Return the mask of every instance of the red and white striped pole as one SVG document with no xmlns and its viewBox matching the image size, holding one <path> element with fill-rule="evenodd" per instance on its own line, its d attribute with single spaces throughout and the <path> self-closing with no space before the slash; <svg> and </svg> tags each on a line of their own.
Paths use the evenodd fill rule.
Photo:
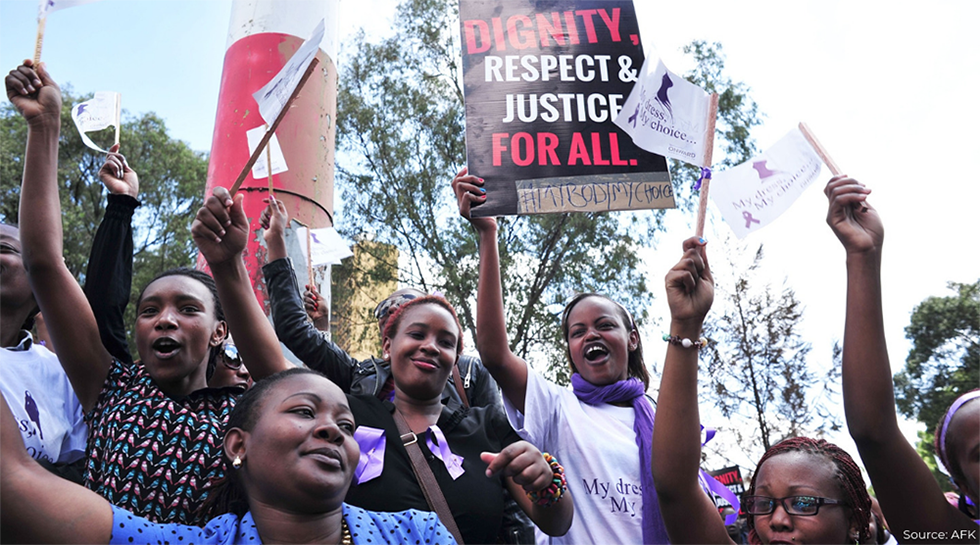
<svg viewBox="0 0 980 545">
<path fill-rule="evenodd" d="M 248 130 L 265 125 L 252 94 L 274 77 L 312 32 L 321 19 L 325 19 L 325 36 L 316 56 L 319 64 L 275 132 L 289 170 L 273 175 L 272 184 L 276 197 L 286 205 L 289 216 L 312 228 L 333 227 L 333 181 L 334 177 L 336 104 L 338 76 L 336 65 L 338 0 L 234 0 L 221 82 L 207 178 L 206 197 L 216 186 L 231 187 L 250 156 L 246 134 Z M 270 185 L 268 178 L 254 179 L 250 172 L 239 190 L 245 194 L 244 206 L 253 231 L 244 256 L 257 297 L 268 311 L 261 268 L 267 261 L 258 220 L 264 208 Z M 297 263 L 297 273 L 304 277 L 306 267 Z"/>
</svg>

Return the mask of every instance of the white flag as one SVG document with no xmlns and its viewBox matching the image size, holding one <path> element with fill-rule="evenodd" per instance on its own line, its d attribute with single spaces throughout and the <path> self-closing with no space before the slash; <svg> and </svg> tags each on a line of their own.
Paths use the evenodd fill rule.
<svg viewBox="0 0 980 545">
<path fill-rule="evenodd" d="M 310 230 L 309 242 L 312 259 L 307 254 L 307 227 L 298 227 L 296 232 L 304 258 L 308 260 L 311 266 L 340 263 L 342 259 L 353 255 L 349 245 L 332 227 Z"/>
<path fill-rule="evenodd" d="M 706 144 L 709 135 L 710 95 L 700 88 L 668 70 L 660 59 L 654 64 L 649 57 L 644 62 L 640 76 L 614 122 L 631 137 L 636 145 L 647 151 L 686 162 L 698 166 L 706 166 Z"/>
<path fill-rule="evenodd" d="M 271 152 L 272 174 L 277 174 L 288 170 L 281 147 L 274 132 L 267 145 L 272 148 L 269 153 L 263 152 L 258 158 L 252 168 L 251 172 L 253 179 L 260 179 L 268 177 L 267 157 Z M 246 132 L 249 157 L 253 153 L 265 134 L 268 125 L 261 125 Z"/>
<path fill-rule="evenodd" d="M 746 162 L 726 171 L 713 173 L 709 195 L 719 208 L 723 217 L 740 239 L 772 222 L 788 209 L 802 193 L 818 176 L 821 170 L 821 160 L 799 130 L 795 128 L 768 150 Z"/>
<path fill-rule="evenodd" d="M 86 134 L 88 132 L 101 130 L 111 126 L 119 127 L 119 107 L 121 96 L 118 92 L 98 91 L 92 99 L 75 105 L 72 110 L 72 117 L 85 145 L 92 149 L 105 153 L 107 152 L 95 144 Z"/>
<path fill-rule="evenodd" d="M 322 18 L 310 38 L 303 43 L 275 77 L 263 87 L 253 94 L 259 108 L 260 115 L 269 125 L 273 124 L 318 51 L 325 32 L 325 23 Z"/>
<path fill-rule="evenodd" d="M 97 1 L 98 0 L 39 0 L 39 7 L 38 20 L 44 19 L 49 14 L 52 12 L 72 7 Z"/>
</svg>

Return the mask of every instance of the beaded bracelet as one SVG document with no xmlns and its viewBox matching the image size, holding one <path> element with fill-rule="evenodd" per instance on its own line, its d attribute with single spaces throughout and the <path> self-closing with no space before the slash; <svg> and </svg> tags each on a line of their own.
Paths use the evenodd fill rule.
<svg viewBox="0 0 980 545">
<path fill-rule="evenodd" d="M 708 342 L 706 338 L 702 337 L 695 341 L 677 336 L 672 336 L 665 333 L 662 338 L 671 344 L 688 348 L 695 347 L 699 349 L 706 347 Z"/>
<path fill-rule="evenodd" d="M 553 456 L 548 453 L 543 453 L 544 458 L 549 464 L 553 472 L 553 478 L 552 482 L 548 487 L 536 492 L 527 492 L 528 498 L 534 503 L 542 507 L 550 507 L 559 501 L 564 495 L 567 490 L 567 485 L 563 468 Z"/>
</svg>

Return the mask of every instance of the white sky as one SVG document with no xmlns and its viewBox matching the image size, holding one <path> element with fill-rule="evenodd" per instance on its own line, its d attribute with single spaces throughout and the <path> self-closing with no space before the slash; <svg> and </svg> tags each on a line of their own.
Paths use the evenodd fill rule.
<svg viewBox="0 0 980 545">
<path fill-rule="evenodd" d="M 980 143 L 975 127 L 980 120 L 972 101 L 980 81 L 980 51 L 975 42 L 975 23 L 980 20 L 980 3 L 969 0 L 921 2 L 895 1 L 671 1 L 635 0 L 642 38 L 648 54 L 660 54 L 671 71 L 683 74 L 690 66 L 679 49 L 696 38 L 723 43 L 728 77 L 747 84 L 765 119 L 753 133 L 761 150 L 771 145 L 800 121 L 807 122 L 842 169 L 873 188 L 871 202 L 882 213 L 886 228 L 883 283 L 886 331 L 894 370 L 900 369 L 910 346 L 903 332 L 914 306 L 930 295 L 945 295 L 947 281 L 970 282 L 980 277 L 980 253 L 977 242 L 980 194 L 971 165 Z M 107 89 L 122 92 L 124 110 L 137 115 L 153 110 L 166 121 L 170 134 L 200 151 L 209 151 L 230 12 L 231 0 L 105 0 L 52 14 L 48 19 L 42 58 L 59 84 L 71 84 L 75 95 Z M 830 345 L 842 336 L 844 307 L 844 253 L 824 221 L 827 203 L 820 190 L 830 175 L 825 168 L 820 178 L 781 219 L 745 240 L 751 252 L 760 242 L 766 246 L 765 273 L 779 283 L 784 277 L 806 307 L 804 331 L 813 348 L 814 366 L 829 359 Z M 7 71 L 34 54 L 37 0 L 1 0 L 0 5 L 0 70 Z M 391 28 L 396 2 L 389 0 L 340 0 L 341 57 L 344 63 L 344 38 L 361 25 L 378 34 Z M 651 285 L 659 297 L 652 314 L 666 317 L 660 278 L 679 256 L 680 242 L 691 233 L 691 218 L 672 212 L 670 231 L 656 240 L 658 251 L 649 255 Z M 736 244 L 729 229 L 709 207 L 708 246 L 719 264 L 723 247 Z M 648 361 L 659 363 L 662 353 L 657 343 L 666 319 L 648 331 Z M 853 445 L 844 434 L 834 439 L 853 452 Z"/>
</svg>

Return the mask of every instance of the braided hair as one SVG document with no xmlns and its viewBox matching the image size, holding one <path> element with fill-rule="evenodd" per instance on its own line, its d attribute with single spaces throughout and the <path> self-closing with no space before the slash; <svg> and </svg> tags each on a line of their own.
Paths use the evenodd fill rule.
<svg viewBox="0 0 980 545">
<path fill-rule="evenodd" d="M 815 439 L 804 437 L 793 437 L 772 446 L 763 456 L 758 463 L 746 495 L 755 495 L 756 481 L 760 469 L 767 460 L 775 456 L 790 452 L 800 452 L 823 457 L 832 462 L 835 467 L 835 477 L 841 491 L 844 496 L 843 500 L 850 510 L 850 521 L 856 525 L 860 532 L 858 542 L 864 542 L 869 536 L 870 530 L 869 526 L 871 514 L 871 500 L 859 467 L 848 453 L 836 445 L 821 439 Z M 749 542 L 754 544 L 761 542 L 755 528 L 753 514 L 746 517 L 749 530 Z"/>
</svg>

